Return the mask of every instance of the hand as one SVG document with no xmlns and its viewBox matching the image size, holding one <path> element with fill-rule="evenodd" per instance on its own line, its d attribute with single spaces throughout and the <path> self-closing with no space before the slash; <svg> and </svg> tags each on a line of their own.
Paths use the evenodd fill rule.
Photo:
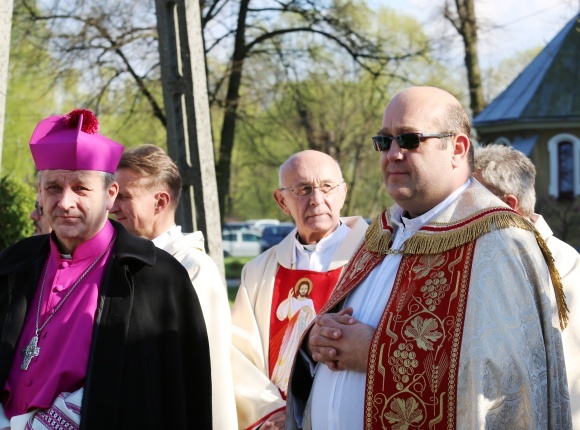
<svg viewBox="0 0 580 430">
<path fill-rule="evenodd" d="M 277 412 L 265 421 L 260 428 L 260 430 L 285 430 L 285 411 L 283 410 Z"/>
<path fill-rule="evenodd" d="M 371 341 L 375 331 L 373 327 L 358 321 L 352 317 L 352 308 L 349 307 L 336 314 L 326 314 L 317 316 L 314 325 L 309 334 L 307 348 L 313 360 L 323 362 L 332 370 L 350 370 L 366 372 L 368 361 L 368 353 Z"/>
<path fill-rule="evenodd" d="M 326 346 L 319 344 L 324 341 L 323 339 L 317 340 L 321 336 L 328 339 L 338 339 L 342 335 L 341 330 L 344 324 L 353 324 L 357 321 L 352 317 L 353 307 L 347 307 L 339 312 L 323 314 L 316 317 L 308 335 L 308 341 L 306 345 L 307 351 L 311 357 L 316 353 L 325 353 L 329 358 L 333 358 L 337 352 L 333 347 L 327 347 L 325 351 L 322 349 Z M 316 340 L 314 344 L 312 344 L 312 339 Z"/>
</svg>

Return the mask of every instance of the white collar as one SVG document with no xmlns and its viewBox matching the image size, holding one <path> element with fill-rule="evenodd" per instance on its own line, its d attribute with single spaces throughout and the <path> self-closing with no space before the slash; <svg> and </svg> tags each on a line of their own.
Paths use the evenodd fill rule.
<svg viewBox="0 0 580 430">
<path fill-rule="evenodd" d="M 471 183 L 471 179 L 468 179 L 465 184 L 464 184 L 452 193 L 440 203 L 427 212 L 418 217 L 411 219 L 404 217 L 403 214 L 406 211 L 398 205 L 392 212 L 392 221 L 398 227 L 402 225 L 406 230 L 417 231 L 430 220 L 434 218 L 441 213 L 465 191 Z"/>
<path fill-rule="evenodd" d="M 309 252 L 318 252 L 323 251 L 328 248 L 333 246 L 338 242 L 342 242 L 344 234 L 340 233 L 346 233 L 349 229 L 341 220 L 339 225 L 330 235 L 326 236 L 316 243 L 312 244 L 305 245 L 300 243 L 298 233 L 296 234 L 295 241 L 295 247 L 301 250 L 303 249 Z"/>
<path fill-rule="evenodd" d="M 339 227 L 329 235 L 325 237 L 315 244 L 309 245 L 304 245 L 299 242 L 297 234 L 294 240 L 294 245 L 292 261 L 292 269 L 305 269 L 319 271 L 326 271 L 332 261 L 332 257 L 351 229 L 346 224 L 341 221 Z"/>
<path fill-rule="evenodd" d="M 155 246 L 162 249 L 176 237 L 181 237 L 184 235 L 181 231 L 181 226 L 175 225 L 173 227 L 158 236 L 152 240 Z"/>
</svg>

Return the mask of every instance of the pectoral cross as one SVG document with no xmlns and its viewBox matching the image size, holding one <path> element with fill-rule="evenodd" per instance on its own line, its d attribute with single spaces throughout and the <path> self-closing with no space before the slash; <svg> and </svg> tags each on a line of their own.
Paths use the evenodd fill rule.
<svg viewBox="0 0 580 430">
<path fill-rule="evenodd" d="M 21 367 L 22 370 L 27 370 L 32 358 L 38 356 L 40 352 L 40 348 L 37 346 L 38 342 L 38 335 L 34 335 L 27 347 L 22 350 L 22 354 L 24 357 Z"/>
</svg>

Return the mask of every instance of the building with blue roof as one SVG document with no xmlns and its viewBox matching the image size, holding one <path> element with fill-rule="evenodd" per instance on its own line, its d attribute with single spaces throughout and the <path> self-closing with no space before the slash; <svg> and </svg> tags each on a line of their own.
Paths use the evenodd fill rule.
<svg viewBox="0 0 580 430">
<path fill-rule="evenodd" d="M 497 143 L 509 145 L 523 152 L 534 162 L 537 172 L 536 183 L 537 209 L 547 220 L 557 236 L 576 247 L 580 246 L 580 14 L 577 13 L 505 90 L 474 118 L 473 125 L 477 131 L 479 143 L 483 145 Z"/>
</svg>

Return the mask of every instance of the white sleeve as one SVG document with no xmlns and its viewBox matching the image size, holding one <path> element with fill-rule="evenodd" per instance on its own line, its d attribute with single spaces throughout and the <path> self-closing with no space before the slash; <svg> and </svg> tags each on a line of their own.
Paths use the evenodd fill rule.
<svg viewBox="0 0 580 430">
<path fill-rule="evenodd" d="M 264 311 L 264 307 L 257 311 L 254 307 L 256 282 L 254 278 L 263 277 L 274 279 L 274 275 L 264 274 L 263 266 L 255 270 L 261 274 L 252 276 L 249 284 L 247 276 L 247 264 L 242 274 L 242 283 L 239 288 L 232 310 L 232 364 L 239 428 L 254 429 L 262 425 L 266 419 L 275 413 L 285 408 L 285 401 L 277 387 L 270 379 L 268 372 L 268 362 L 264 352 L 267 348 L 262 341 L 261 333 L 270 327 L 261 326 L 255 312 Z"/>
<path fill-rule="evenodd" d="M 3 429 L 7 427 L 10 427 L 10 422 L 7 418 L 5 414 L 4 408 L 2 404 L 0 404 L 0 429 Z"/>
<path fill-rule="evenodd" d="M 80 423 L 80 413 L 84 389 L 82 388 L 72 393 L 62 393 L 56 398 L 51 407 L 45 410 L 36 410 L 25 414 L 12 417 L 10 421 L 10 430 L 24 430 L 28 427 L 34 430 L 46 430 L 46 424 L 48 420 L 66 424 L 70 430 L 79 429 Z"/>
</svg>

